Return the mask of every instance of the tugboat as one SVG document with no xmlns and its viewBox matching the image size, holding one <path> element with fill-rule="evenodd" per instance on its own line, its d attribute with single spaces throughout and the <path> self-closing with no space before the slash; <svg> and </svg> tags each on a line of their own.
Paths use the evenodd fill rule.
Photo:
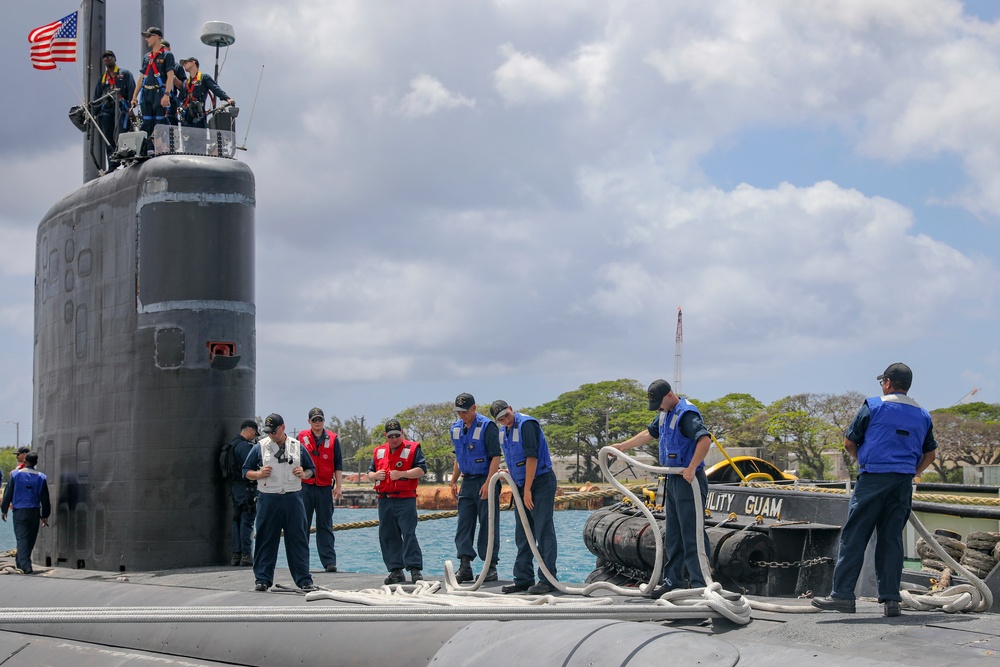
<svg viewBox="0 0 1000 667">
<path fill-rule="evenodd" d="M 739 458 L 718 464 L 708 471 L 710 486 L 704 514 L 709 556 L 714 579 L 730 591 L 777 598 L 829 595 L 842 527 L 846 520 L 849 495 L 846 483 L 799 480 L 758 459 Z M 584 544 L 598 559 L 587 581 L 607 581 L 622 585 L 636 585 L 650 579 L 655 560 L 655 540 L 646 518 L 631 502 L 625 501 L 594 512 L 583 527 Z M 998 488 L 918 483 L 913 505 L 914 512 L 923 517 L 963 517 L 980 521 L 978 526 L 970 524 L 969 534 L 996 531 L 1000 517 L 1000 506 L 978 505 L 970 495 L 968 504 L 959 504 L 956 499 L 971 492 L 998 494 Z M 861 579 L 860 596 L 877 596 L 872 555 L 869 549 Z M 657 521 L 663 521 L 664 478 L 647 503 Z M 941 572 L 905 570 L 904 581 L 924 586 Z M 1000 565 L 984 578 L 989 587 L 1000 590 Z M 910 551 L 916 556 L 916 538 L 908 528 Z M 1000 595 L 995 596 L 993 609 L 1000 612 Z M 744 477 L 746 481 L 722 481 L 734 477 Z"/>
</svg>

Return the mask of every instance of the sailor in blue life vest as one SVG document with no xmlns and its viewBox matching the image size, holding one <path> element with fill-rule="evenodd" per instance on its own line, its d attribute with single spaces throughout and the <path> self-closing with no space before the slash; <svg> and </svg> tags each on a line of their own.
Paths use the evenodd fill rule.
<svg viewBox="0 0 1000 667">
<path fill-rule="evenodd" d="M 489 535 L 488 480 L 499 470 L 501 451 L 496 424 L 478 412 L 474 397 L 467 392 L 456 396 L 454 409 L 459 418 L 451 426 L 450 434 L 456 457 L 451 480 L 451 492 L 457 499 L 458 518 L 455 541 L 460 566 L 455 576 L 460 583 L 474 580 L 471 563 L 477 553 L 488 568 L 484 581 L 489 582 L 498 580 L 497 568 L 499 549 L 499 498 L 500 484 L 494 485 L 495 511 L 493 524 L 494 540 L 492 552 L 488 557 L 486 552 Z M 477 520 L 479 525 L 479 534 L 474 547 Z M 460 475 L 462 479 L 461 489 L 456 485 Z"/>
<path fill-rule="evenodd" d="M 342 499 L 342 476 L 343 466 L 341 446 L 339 436 L 324 427 L 325 417 L 322 408 L 316 407 L 309 410 L 308 417 L 310 427 L 299 432 L 298 439 L 308 451 L 316 467 L 316 473 L 313 478 L 304 480 L 302 495 L 306 513 L 307 527 L 311 526 L 314 513 L 316 518 L 316 542 L 321 564 L 326 572 L 337 572 L 337 560 L 333 526 L 334 501 Z"/>
<path fill-rule="evenodd" d="M 282 416 L 273 412 L 265 420 L 262 431 L 268 436 L 253 446 L 243 466 L 243 473 L 247 479 L 257 481 L 259 494 L 257 506 L 256 535 L 253 569 L 256 581 L 255 591 L 266 592 L 273 584 L 279 541 L 284 532 L 285 552 L 289 570 L 298 589 L 307 591 L 316 590 L 309 568 L 308 529 L 301 492 L 302 480 L 313 477 L 315 467 L 307 450 L 295 439 L 286 435 Z"/>
<path fill-rule="evenodd" d="M 856 586 L 863 564 L 865 551 L 873 532 L 877 535 L 874 557 L 879 602 L 883 604 L 885 616 L 900 616 L 900 587 L 904 558 L 903 531 L 911 510 L 913 481 L 935 460 L 937 447 L 930 414 L 906 394 L 912 383 L 912 370 L 904 363 L 893 363 L 876 378 L 880 383 L 883 395 L 869 398 L 862 404 L 845 435 L 844 449 L 859 463 L 859 473 L 849 503 L 847 520 L 842 530 L 831 596 L 812 599 L 812 605 L 820 609 L 855 613 Z"/>
<path fill-rule="evenodd" d="M 118 134 L 129 129 L 129 102 L 134 95 L 136 83 L 131 72 L 118 66 L 114 52 L 107 50 L 101 55 L 105 70 L 95 87 L 92 99 L 95 107 L 93 111 L 102 133 L 109 143 L 104 148 L 110 167 L 110 156 L 116 151 Z M 109 93 L 113 94 L 105 98 Z"/>
<path fill-rule="evenodd" d="M 659 462 L 662 467 L 682 468 L 682 473 L 667 475 L 665 490 L 665 561 L 662 585 L 651 591 L 651 597 L 658 598 L 672 589 L 704 587 L 707 582 L 702 567 L 702 555 L 707 566 L 709 542 L 703 531 L 705 553 L 698 554 L 697 518 L 691 481 L 697 479 L 703 509 L 707 505 L 708 483 L 704 470 L 704 460 L 711 446 L 711 436 L 705 427 L 698 409 L 687 400 L 676 395 L 667 381 L 660 379 L 650 384 L 647 390 L 648 409 L 658 411 L 657 417 L 647 428 L 626 441 L 611 446 L 622 452 L 657 440 L 659 444 Z"/>
<path fill-rule="evenodd" d="M 388 585 L 403 583 L 405 579 L 403 568 L 410 570 L 412 583 L 422 580 L 422 552 L 416 536 L 417 518 L 416 491 L 420 477 L 426 473 L 427 463 L 419 443 L 404 439 L 400 420 L 390 419 L 384 424 L 386 442 L 376 447 L 373 453 L 373 460 L 367 475 L 378 495 L 379 539 L 383 560 L 389 573 L 384 583 Z"/>
<path fill-rule="evenodd" d="M 235 105 L 235 100 L 229 97 L 209 75 L 203 73 L 199 70 L 200 64 L 197 58 L 190 57 L 179 61 L 187 74 L 186 81 L 180 88 L 180 95 L 182 114 L 182 125 L 186 127 L 193 127 L 206 128 L 206 103 L 209 92 L 219 99 L 225 100 L 231 105 Z"/>
<path fill-rule="evenodd" d="M 49 492 L 45 475 L 35 469 L 38 461 L 38 453 L 30 450 L 25 456 L 25 466 L 13 471 L 5 488 L 0 507 L 0 517 L 6 523 L 8 512 L 13 505 L 13 525 L 17 549 L 16 566 L 24 574 L 33 574 L 31 555 L 36 541 L 40 526 L 48 526 L 48 519 L 51 510 Z"/>
<path fill-rule="evenodd" d="M 168 113 L 173 93 L 177 85 L 174 69 L 176 65 L 173 54 L 166 50 L 162 44 L 163 31 L 157 27 L 151 27 L 142 33 L 150 50 L 144 57 L 140 69 L 140 80 L 133 94 L 130 108 L 139 104 L 141 113 L 141 122 L 140 129 L 151 138 L 154 126 L 168 123 Z"/>
<path fill-rule="evenodd" d="M 553 578 L 557 577 L 557 544 L 554 523 L 554 504 L 557 482 L 552 466 L 547 440 L 537 419 L 516 411 L 504 400 L 495 400 L 490 407 L 490 412 L 499 427 L 498 436 L 506 465 L 527 510 L 528 523 L 534 536 L 541 559 Z M 545 595 L 558 590 L 545 576 L 539 566 L 537 583 L 535 583 L 534 560 L 524 527 L 518 517 L 515 523 L 515 542 L 517 553 L 513 569 L 513 583 L 502 587 L 502 593 L 515 593 L 526 592 L 533 595 Z"/>
<path fill-rule="evenodd" d="M 230 480 L 230 493 L 233 509 L 231 566 L 253 566 L 253 536 L 257 496 L 256 484 L 245 477 Z M 257 421 L 248 418 L 241 423 L 240 432 L 234 439 L 232 443 L 235 457 L 241 467 L 252 451 L 254 441 L 258 438 Z"/>
</svg>

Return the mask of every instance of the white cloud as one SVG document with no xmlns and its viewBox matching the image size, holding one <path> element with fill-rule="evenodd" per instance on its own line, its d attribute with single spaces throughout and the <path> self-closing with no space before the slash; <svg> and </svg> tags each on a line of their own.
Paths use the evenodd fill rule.
<svg viewBox="0 0 1000 667">
<path fill-rule="evenodd" d="M 432 76 L 426 74 L 413 78 L 410 83 L 410 90 L 400 102 L 399 109 L 403 116 L 413 118 L 431 115 L 441 110 L 447 110 L 462 107 L 471 108 L 475 106 L 475 101 L 448 90 L 442 83 Z"/>
<path fill-rule="evenodd" d="M 494 73 L 494 81 L 497 91 L 507 104 L 515 105 L 520 104 L 561 99 L 572 91 L 574 83 L 568 76 L 551 67 L 540 58 L 519 52 L 510 44 L 505 44 L 499 50 L 505 61 Z"/>
</svg>

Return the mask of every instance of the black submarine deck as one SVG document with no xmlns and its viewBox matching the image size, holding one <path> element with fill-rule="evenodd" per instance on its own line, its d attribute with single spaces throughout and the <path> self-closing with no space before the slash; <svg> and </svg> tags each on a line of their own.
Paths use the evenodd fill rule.
<svg viewBox="0 0 1000 667">
<path fill-rule="evenodd" d="M 256 665 L 329 664 L 340 665 L 490 665 L 532 660 L 531 664 L 596 665 L 699 664 L 773 667 L 785 661 L 829 667 L 923 666 L 958 665 L 973 667 L 1000 664 L 1000 613 L 954 614 L 905 610 L 899 618 L 882 617 L 882 607 L 873 600 L 861 598 L 855 614 L 825 613 L 796 614 L 754 611 L 751 623 L 740 626 L 721 618 L 640 623 L 603 617 L 597 609 L 593 621 L 486 620 L 466 621 L 419 619 L 356 622 L 290 621 L 264 616 L 258 621 L 128 623 L 124 622 L 40 623 L 0 622 L 0 662 L 6 666 L 53 664 L 98 665 Z M 329 600 L 308 601 L 299 592 L 253 592 L 254 578 L 250 568 L 212 567 L 120 574 L 61 568 L 36 568 L 37 575 L 0 576 L 0 615 L 13 609 L 91 607 L 252 607 L 345 606 Z M 383 575 L 316 571 L 313 578 L 318 586 L 332 590 L 350 591 L 381 587 Z M 276 571 L 276 583 L 292 586 L 286 571 Z M 771 600 L 778 603 L 808 606 L 808 600 Z M 503 581 L 487 584 L 482 590 L 498 592 Z M 631 597 L 633 604 L 648 603 Z"/>
</svg>

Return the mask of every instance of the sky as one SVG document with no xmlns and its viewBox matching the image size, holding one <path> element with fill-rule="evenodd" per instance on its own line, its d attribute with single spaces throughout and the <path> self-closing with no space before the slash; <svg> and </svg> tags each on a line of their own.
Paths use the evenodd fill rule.
<svg viewBox="0 0 1000 667">
<path fill-rule="evenodd" d="M 976 387 L 978 400 L 1000 403 L 1000 282 L 1000 7 L 985 0 L 864 0 L 480 1 L 285 0 L 165 0 L 165 32 L 178 56 L 194 55 L 211 73 L 215 50 L 199 43 L 202 24 L 212 19 L 233 23 L 237 42 L 225 51 L 220 84 L 241 106 L 237 133 L 256 178 L 257 416 L 276 411 L 300 426 L 313 405 L 342 418 L 363 414 L 370 425 L 414 404 L 443 402 L 469 390 L 483 406 L 500 397 L 517 407 L 537 406 L 585 383 L 621 378 L 674 380 L 677 307 L 685 314 L 681 394 L 706 401 L 740 391 L 767 403 L 798 392 L 878 394 L 875 375 L 900 360 L 915 370 L 911 395 L 929 410 L 953 405 Z M 0 232 L 7 248 L 0 279 L 0 445 L 31 435 L 34 252 L 36 228 L 47 210 L 81 183 L 82 136 L 65 118 L 83 78 L 78 62 L 47 73 L 30 68 L 26 33 L 77 9 L 74 2 L 42 0 L 8 5 L 0 30 L 7 123 L 0 124 Z M 108 46 L 135 73 L 140 55 L 138 1 L 107 0 Z"/>
</svg>

